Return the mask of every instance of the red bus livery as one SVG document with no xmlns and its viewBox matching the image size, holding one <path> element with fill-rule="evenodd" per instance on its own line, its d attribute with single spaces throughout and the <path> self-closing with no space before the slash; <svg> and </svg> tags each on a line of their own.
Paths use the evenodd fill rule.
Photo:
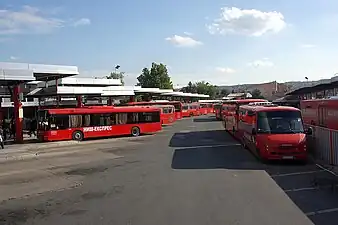
<svg viewBox="0 0 338 225">
<path fill-rule="evenodd" d="M 338 130 L 338 99 L 316 99 L 314 100 L 304 100 L 300 102 L 300 108 L 301 108 L 304 121 L 305 125 L 319 126 L 334 130 Z"/>
<path fill-rule="evenodd" d="M 161 109 L 161 124 L 164 125 L 169 125 L 173 124 L 176 120 L 175 115 L 175 110 L 174 106 L 170 105 L 155 105 L 153 106 Z"/>
<path fill-rule="evenodd" d="M 38 110 L 38 136 L 39 140 L 44 141 L 75 140 L 79 141 L 88 138 L 127 135 L 138 136 L 144 133 L 153 133 L 162 129 L 160 115 L 161 117 L 160 109 L 153 107 L 94 107 L 55 109 Z"/>
<path fill-rule="evenodd" d="M 238 121 L 238 111 L 240 106 L 255 102 L 267 102 L 267 100 L 261 99 L 239 99 L 237 100 L 229 100 L 225 103 L 224 103 L 222 107 L 223 125 L 225 129 L 225 130 L 235 132 L 237 131 Z"/>
<path fill-rule="evenodd" d="M 178 101 L 168 101 L 162 100 L 164 101 L 159 101 L 141 102 L 130 102 L 126 104 L 129 106 L 145 106 L 162 105 L 173 105 L 175 109 L 175 115 L 176 119 L 181 119 L 182 117 L 182 103 Z"/>
<path fill-rule="evenodd" d="M 244 105 L 239 108 L 239 116 L 240 120 L 238 126 L 238 134 L 241 138 L 242 144 L 263 160 L 285 159 L 289 159 L 306 161 L 307 157 L 306 140 L 306 135 L 303 127 L 303 123 L 300 110 L 296 108 L 284 106 L 276 106 L 271 104 L 269 105 Z"/>
</svg>

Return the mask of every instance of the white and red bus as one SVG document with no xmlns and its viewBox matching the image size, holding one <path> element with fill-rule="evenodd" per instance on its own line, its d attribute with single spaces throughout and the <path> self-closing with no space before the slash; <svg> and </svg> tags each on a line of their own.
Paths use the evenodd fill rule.
<svg viewBox="0 0 338 225">
<path fill-rule="evenodd" d="M 105 106 L 101 107 L 93 107 L 54 109 L 50 109 L 38 110 L 38 138 L 42 141 L 77 140 L 79 141 L 87 138 L 91 138 L 126 135 L 137 136 L 144 133 L 153 133 L 162 130 L 160 114 L 161 116 L 161 112 L 159 108 L 153 107 L 109 107 Z"/>
<path fill-rule="evenodd" d="M 312 100 L 304 100 L 300 102 L 300 106 L 305 124 L 308 125 L 324 127 L 330 129 L 334 130 L 338 130 L 338 99 L 314 99 Z"/>
<path fill-rule="evenodd" d="M 162 101 L 158 100 L 160 101 L 141 102 L 130 102 L 126 104 L 129 106 L 144 106 L 161 105 L 173 105 L 175 109 L 175 115 L 176 119 L 181 119 L 182 117 L 182 103 L 178 101 Z"/>
<path fill-rule="evenodd" d="M 311 133 L 304 130 L 301 112 L 299 109 L 293 107 L 281 106 L 277 106 L 270 103 L 265 104 L 262 102 L 258 104 L 255 104 L 240 106 L 239 111 L 239 117 L 238 130 L 237 134 L 245 147 L 246 147 L 264 161 L 267 160 L 279 160 L 288 159 L 306 161 L 307 155 L 306 133 Z"/>
<path fill-rule="evenodd" d="M 240 106 L 255 102 L 267 102 L 267 100 L 263 99 L 240 99 L 236 100 L 229 100 L 224 103 L 222 107 L 223 125 L 225 129 L 225 130 L 235 132 L 237 131 L 238 121 L 238 111 Z"/>
<path fill-rule="evenodd" d="M 170 105 L 155 105 L 152 107 L 156 107 L 161 109 L 161 124 L 164 125 L 169 125 L 173 124 L 176 120 L 175 115 L 175 110 L 174 106 Z"/>
</svg>

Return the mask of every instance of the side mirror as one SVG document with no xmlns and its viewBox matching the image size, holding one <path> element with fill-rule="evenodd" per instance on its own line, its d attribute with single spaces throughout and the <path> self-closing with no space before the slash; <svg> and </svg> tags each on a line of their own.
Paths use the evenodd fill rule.
<svg viewBox="0 0 338 225">
<path fill-rule="evenodd" d="M 256 129 L 254 128 L 252 128 L 252 135 L 256 135 L 257 133 Z"/>
<path fill-rule="evenodd" d="M 314 128 L 310 127 L 306 130 L 306 134 L 308 135 L 312 135 L 313 133 L 313 129 Z"/>
</svg>

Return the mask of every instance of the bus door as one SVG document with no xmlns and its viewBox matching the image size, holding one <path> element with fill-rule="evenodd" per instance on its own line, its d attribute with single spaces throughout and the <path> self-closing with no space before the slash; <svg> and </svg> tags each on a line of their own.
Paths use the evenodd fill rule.
<svg viewBox="0 0 338 225">
<path fill-rule="evenodd" d="M 236 131 L 237 129 L 237 113 L 238 115 L 237 105 L 232 105 L 228 106 L 228 109 L 226 113 L 225 120 L 226 130 L 231 131 Z"/>
</svg>

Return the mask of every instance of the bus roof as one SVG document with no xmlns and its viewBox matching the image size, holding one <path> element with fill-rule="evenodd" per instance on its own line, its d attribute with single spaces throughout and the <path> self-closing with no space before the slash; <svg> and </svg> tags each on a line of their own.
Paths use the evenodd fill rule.
<svg viewBox="0 0 338 225">
<path fill-rule="evenodd" d="M 228 103 L 244 103 L 259 102 L 264 102 L 269 100 L 261 99 L 238 99 L 236 100 L 229 100 L 225 102 Z"/>
<path fill-rule="evenodd" d="M 46 111 L 47 111 L 51 114 L 82 114 L 101 113 L 107 113 L 128 112 L 156 112 L 160 111 L 160 109 L 152 106 L 146 106 L 142 107 L 138 106 L 116 107 L 108 107 L 105 106 L 101 107 L 95 107 L 71 108 L 67 108 L 47 109 L 42 109 Z"/>
<path fill-rule="evenodd" d="M 244 109 L 251 110 L 256 112 L 271 111 L 301 111 L 297 108 L 288 106 L 278 106 L 274 105 L 260 106 L 244 105 L 239 107 L 241 108 L 239 109 Z"/>
<path fill-rule="evenodd" d="M 163 100 L 165 101 L 154 101 L 146 102 L 148 101 L 138 102 L 130 102 L 126 104 L 131 105 L 142 105 L 146 104 L 153 105 L 158 105 L 162 103 L 169 104 L 182 103 L 179 101 L 167 101 Z"/>
</svg>

